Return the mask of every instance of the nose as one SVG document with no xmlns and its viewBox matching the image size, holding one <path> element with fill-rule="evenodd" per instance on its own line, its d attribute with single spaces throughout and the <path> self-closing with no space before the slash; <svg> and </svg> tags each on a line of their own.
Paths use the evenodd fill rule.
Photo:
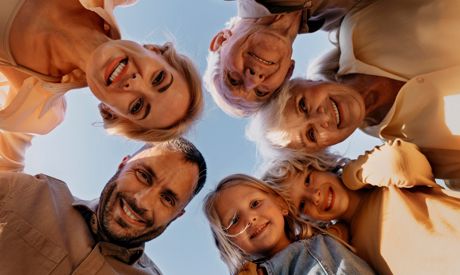
<svg viewBox="0 0 460 275">
<path fill-rule="evenodd" d="M 325 129 L 329 128 L 330 124 L 330 117 L 326 111 L 325 107 L 323 106 L 319 106 L 316 110 L 316 112 L 313 112 L 310 116 L 312 123 L 314 123 L 320 126 L 319 128 L 323 128 Z"/>
<path fill-rule="evenodd" d="M 258 85 L 264 81 L 265 77 L 266 76 L 257 69 L 258 68 L 252 67 L 248 67 L 245 69 L 244 76 L 244 83 L 246 90 L 251 90 L 258 86 Z"/>
<path fill-rule="evenodd" d="M 134 196 L 139 206 L 146 209 L 155 209 L 154 205 L 158 200 L 159 202 L 159 192 L 156 188 L 152 187 L 148 187 L 150 188 L 144 188 L 135 193 Z"/>
<path fill-rule="evenodd" d="M 139 73 L 135 72 L 126 76 L 124 80 L 123 78 L 123 89 L 126 90 L 130 90 L 137 89 L 141 88 L 142 85 L 144 85 L 141 77 Z"/>
<path fill-rule="evenodd" d="M 319 188 L 315 188 L 315 189 L 310 190 L 310 192 L 308 192 L 307 198 L 310 202 L 316 206 L 319 206 L 321 197 L 321 192 Z"/>
</svg>

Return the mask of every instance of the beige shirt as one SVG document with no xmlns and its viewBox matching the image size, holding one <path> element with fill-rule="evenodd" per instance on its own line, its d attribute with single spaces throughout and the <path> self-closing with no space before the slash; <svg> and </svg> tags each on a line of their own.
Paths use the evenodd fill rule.
<svg viewBox="0 0 460 275">
<path fill-rule="evenodd" d="M 460 244 L 460 193 L 440 188 L 430 177 L 429 165 L 414 145 L 399 142 L 399 144 L 385 145 L 368 153 L 352 163 L 344 169 L 343 180 L 345 185 L 355 189 L 370 187 L 353 218 L 350 228 L 351 240 L 350 244 L 356 248 L 357 254 L 370 264 L 380 274 L 453 274 L 459 274 L 458 255 Z"/>
<path fill-rule="evenodd" d="M 457 13 L 460 9 L 460 2 L 453 0 L 440 1 L 422 0 L 417 1 L 405 0 L 386 0 L 373 2 L 361 9 L 355 9 L 346 16 L 340 28 L 340 47 L 341 51 L 339 75 L 358 73 L 382 76 L 407 82 L 401 89 L 390 111 L 379 125 L 363 129 L 366 133 L 387 140 L 399 138 L 409 141 L 418 145 L 432 164 L 434 173 L 437 178 L 450 179 L 460 178 L 460 118 L 460 82 L 459 78 L 460 68 L 460 52 L 458 48 L 460 37 L 458 30 L 460 26 L 460 18 Z"/>
<path fill-rule="evenodd" d="M 23 161 L 25 150 L 30 143 L 30 136 L 24 142 L 24 134 L 47 134 L 61 123 L 64 117 L 66 109 L 66 102 L 64 96 L 67 91 L 76 88 L 86 86 L 86 78 L 85 73 L 80 70 L 75 70 L 69 74 L 64 75 L 58 83 L 47 82 L 35 76 L 28 77 L 19 88 L 10 87 L 8 80 L 0 71 L 0 91 L 2 94 L 0 101 L 0 168 L 6 166 L 13 166 L 14 170 L 23 170 Z M 120 37 L 119 29 L 113 14 L 113 10 L 116 6 L 123 5 L 133 4 L 136 0 L 80 0 L 80 3 L 87 9 L 97 13 L 100 17 L 104 19 L 111 32 L 111 37 L 118 40 Z M 7 137 L 2 136 L 6 132 L 16 132 L 14 133 L 9 133 Z M 13 138 L 15 135 L 19 135 L 18 139 Z"/>
<path fill-rule="evenodd" d="M 0 274 L 31 274 L 36 275 L 53 274 L 57 275 L 68 274 L 82 275 L 101 274 L 162 274 L 144 252 L 143 246 L 128 249 L 106 242 L 97 240 L 97 234 L 93 234 L 91 228 L 97 228 L 95 216 L 98 200 L 89 202 L 77 200 L 73 197 L 65 183 L 51 177 L 44 175 L 33 176 L 20 173 L 1 173 L 0 174 L 0 247 Z"/>
</svg>

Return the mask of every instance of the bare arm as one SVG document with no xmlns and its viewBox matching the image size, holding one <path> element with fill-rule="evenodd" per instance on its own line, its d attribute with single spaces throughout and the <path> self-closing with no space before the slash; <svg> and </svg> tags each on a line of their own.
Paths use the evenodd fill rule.
<svg viewBox="0 0 460 275">
<path fill-rule="evenodd" d="M 373 150 L 367 151 L 356 160 L 351 161 L 344 169 L 342 178 L 345 185 L 349 188 L 353 190 L 359 189 L 367 185 L 383 187 L 393 185 L 402 188 L 409 188 L 417 185 L 432 186 L 437 186 L 433 178 L 431 167 L 426 158 L 418 149 L 416 145 L 397 139 L 391 142 L 388 142 L 380 146 L 376 146 Z"/>
</svg>

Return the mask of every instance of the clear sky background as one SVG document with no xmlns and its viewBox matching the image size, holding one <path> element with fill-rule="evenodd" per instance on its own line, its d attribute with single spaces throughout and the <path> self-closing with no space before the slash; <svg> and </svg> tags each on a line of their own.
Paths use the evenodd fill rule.
<svg viewBox="0 0 460 275">
<path fill-rule="evenodd" d="M 245 173 L 252 174 L 256 168 L 256 155 L 255 146 L 245 139 L 244 131 L 247 120 L 230 118 L 220 110 L 206 93 L 206 107 L 203 116 L 187 136 L 202 152 L 208 164 L 208 180 L 202 192 L 186 207 L 186 214 L 174 222 L 161 236 L 147 244 L 146 251 L 165 275 L 211 275 L 228 274 L 227 268 L 220 258 L 201 208 L 204 195 L 211 190 L 220 179 L 232 173 Z M 116 170 L 120 161 L 124 156 L 137 150 L 142 145 L 120 137 L 107 135 L 101 125 L 101 121 L 97 109 L 97 101 L 87 88 L 68 92 L 67 99 L 68 107 L 65 121 L 49 135 L 35 138 L 26 156 L 26 172 L 31 174 L 44 173 L 65 181 L 69 186 L 75 196 L 84 199 L 92 199 L 98 197 L 103 187 Z M 125 8 L 118 8 L 115 14 L 121 29 L 123 38 L 145 43 L 162 43 L 167 40 L 173 40 L 180 51 L 189 55 L 196 63 L 203 74 L 205 68 L 209 42 L 215 33 L 222 28 L 227 20 L 236 14 L 236 3 L 232 1 L 216 0 L 140 0 L 136 5 Z M 309 61 L 330 47 L 327 34 L 321 33 L 299 36 L 294 46 L 294 58 L 296 62 L 295 76 L 304 76 Z M 351 138 L 334 148 L 348 157 L 354 157 L 380 141 L 360 133 L 355 133 Z"/>
</svg>

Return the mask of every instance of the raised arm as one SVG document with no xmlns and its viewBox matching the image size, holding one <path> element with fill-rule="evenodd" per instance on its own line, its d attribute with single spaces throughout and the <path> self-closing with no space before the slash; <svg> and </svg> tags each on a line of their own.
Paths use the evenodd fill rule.
<svg viewBox="0 0 460 275">
<path fill-rule="evenodd" d="M 349 163 L 344 169 L 342 178 L 345 185 L 349 188 L 353 190 L 359 189 L 367 185 L 384 187 L 393 185 L 402 188 L 409 188 L 417 185 L 432 186 L 438 186 L 433 178 L 431 167 L 426 158 L 419 150 L 417 146 L 411 143 L 397 139 L 376 147 L 372 150 L 365 153 Z"/>
</svg>

